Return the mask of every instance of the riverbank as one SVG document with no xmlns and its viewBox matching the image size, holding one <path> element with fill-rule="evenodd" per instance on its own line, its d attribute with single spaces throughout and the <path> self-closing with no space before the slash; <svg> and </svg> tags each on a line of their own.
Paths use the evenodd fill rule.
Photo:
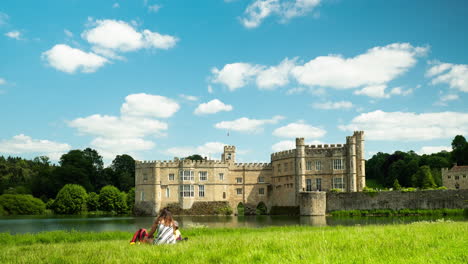
<svg viewBox="0 0 468 264">
<path fill-rule="evenodd" d="M 468 229 L 468 222 L 420 222 L 406 225 L 331 227 L 310 227 L 298 226 L 284 227 L 220 229 L 195 228 L 182 230 L 184 236 L 189 237 L 189 242 L 168 246 L 129 245 L 131 232 L 105 232 L 101 233 L 85 232 L 65 232 L 61 231 L 32 234 L 11 235 L 4 233 L 0 234 L 0 243 L 2 247 L 0 254 L 0 263 L 119 263 L 123 262 L 144 263 L 426 263 L 468 263 L 467 247 Z"/>
</svg>

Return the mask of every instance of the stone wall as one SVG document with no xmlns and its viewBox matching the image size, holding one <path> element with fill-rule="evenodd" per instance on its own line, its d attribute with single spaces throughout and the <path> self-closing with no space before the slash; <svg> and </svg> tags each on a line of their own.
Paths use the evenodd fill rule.
<svg viewBox="0 0 468 264">
<path fill-rule="evenodd" d="M 299 197 L 300 215 L 321 216 L 325 215 L 326 209 L 326 196 L 327 196 L 326 192 L 303 192 L 299 194 Z"/>
<path fill-rule="evenodd" d="M 372 193 L 359 192 L 349 193 L 327 193 L 326 197 L 327 203 L 326 211 L 328 212 L 340 210 L 360 210 L 383 209 L 390 209 L 394 210 L 405 209 L 440 209 L 444 208 L 455 209 L 459 209 L 468 208 L 468 190 L 425 190 L 427 191 L 403 192 L 395 191 Z"/>
<path fill-rule="evenodd" d="M 190 209 L 182 209 L 178 203 L 170 204 L 166 207 L 175 215 L 215 215 L 226 214 L 228 209 L 232 213 L 233 209 L 230 206 L 228 202 L 218 201 L 220 202 L 194 202 Z"/>
</svg>

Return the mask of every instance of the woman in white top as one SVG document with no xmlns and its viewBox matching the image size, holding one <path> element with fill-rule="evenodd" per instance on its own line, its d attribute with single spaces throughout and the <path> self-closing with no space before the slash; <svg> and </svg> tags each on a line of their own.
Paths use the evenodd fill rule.
<svg viewBox="0 0 468 264">
<path fill-rule="evenodd" d="M 166 208 L 161 210 L 160 215 L 156 219 L 153 224 L 147 238 L 145 240 L 146 243 L 159 244 L 175 244 L 176 241 L 174 237 L 174 221 L 172 217 L 172 213 Z M 155 232 L 156 236 L 154 237 Z"/>
</svg>

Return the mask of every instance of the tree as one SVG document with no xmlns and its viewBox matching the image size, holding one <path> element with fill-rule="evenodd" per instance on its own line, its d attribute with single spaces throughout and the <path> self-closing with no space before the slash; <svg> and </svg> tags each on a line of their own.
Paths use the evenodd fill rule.
<svg viewBox="0 0 468 264">
<path fill-rule="evenodd" d="M 114 186 L 116 186 L 122 191 L 127 191 L 131 189 L 131 188 L 135 186 L 135 161 L 130 155 L 125 154 L 121 155 L 117 155 L 113 161 L 111 167 L 115 173 L 115 179 L 113 182 Z"/>
<path fill-rule="evenodd" d="M 399 183 L 398 179 L 395 179 L 394 183 L 393 184 L 393 188 L 396 190 L 400 190 L 401 189 L 401 185 Z"/>
<path fill-rule="evenodd" d="M 195 161 L 200 161 L 205 159 L 201 156 L 202 155 L 196 154 L 189 156 L 184 159 L 187 159 Z"/>
<path fill-rule="evenodd" d="M 135 189 L 134 187 L 130 189 L 127 194 L 127 203 L 128 211 L 132 214 L 133 214 L 133 210 L 135 202 Z"/>
<path fill-rule="evenodd" d="M 429 166 L 425 165 L 426 166 L 421 166 L 413 178 L 416 180 L 418 188 L 419 187 L 425 189 L 437 187 L 432 176 L 431 171 Z"/>
<path fill-rule="evenodd" d="M 82 186 L 75 184 L 67 184 L 59 191 L 53 205 L 53 209 L 55 213 L 60 214 L 78 214 L 86 210 L 87 196 L 86 190 Z"/>
<path fill-rule="evenodd" d="M 87 203 L 87 210 L 90 211 L 94 211 L 98 210 L 99 206 L 99 195 L 94 192 L 92 192 L 88 194 Z"/>
<path fill-rule="evenodd" d="M 458 164 L 456 165 L 468 165 L 468 144 L 465 138 L 461 135 L 456 135 L 452 142 L 452 160 Z"/>
<path fill-rule="evenodd" d="M 42 214 L 45 209 L 45 203 L 41 200 L 30 195 L 24 195 L 18 194 L 20 195 L 10 194 L 4 194 L 0 196 L 0 207 L 3 207 L 4 211 L 5 211 L 10 215 L 35 215 Z"/>
<path fill-rule="evenodd" d="M 99 209 L 103 211 L 119 213 L 119 214 L 124 213 L 127 209 L 126 199 L 126 195 L 125 194 L 120 192 L 116 187 L 108 185 L 102 188 L 99 195 Z"/>
</svg>

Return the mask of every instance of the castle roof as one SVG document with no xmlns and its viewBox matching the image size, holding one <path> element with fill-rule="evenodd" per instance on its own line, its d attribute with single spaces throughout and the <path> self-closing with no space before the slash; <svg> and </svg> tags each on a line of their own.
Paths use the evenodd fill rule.
<svg viewBox="0 0 468 264">
<path fill-rule="evenodd" d="M 461 172 L 468 171 L 468 166 L 464 165 L 465 166 L 458 166 L 457 165 L 453 166 L 450 170 L 452 172 Z"/>
</svg>

